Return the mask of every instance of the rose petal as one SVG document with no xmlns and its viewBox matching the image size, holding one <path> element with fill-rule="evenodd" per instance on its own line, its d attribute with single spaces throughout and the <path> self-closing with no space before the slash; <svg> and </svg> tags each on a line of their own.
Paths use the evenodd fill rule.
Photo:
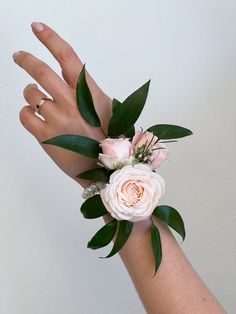
<svg viewBox="0 0 236 314">
<path fill-rule="evenodd" d="M 162 177 L 158 174 L 152 171 L 149 166 L 142 164 L 137 164 L 133 166 L 128 165 L 119 170 L 116 170 L 110 177 L 110 181 L 103 190 L 101 190 L 100 194 L 103 201 L 104 205 L 108 211 L 115 219 L 120 220 L 138 221 L 148 219 L 157 205 L 161 197 L 164 195 L 165 183 Z"/>
</svg>

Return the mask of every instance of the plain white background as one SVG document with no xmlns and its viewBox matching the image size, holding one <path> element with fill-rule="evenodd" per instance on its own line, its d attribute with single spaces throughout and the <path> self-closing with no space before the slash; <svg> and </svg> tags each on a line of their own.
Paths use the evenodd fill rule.
<svg viewBox="0 0 236 314">
<path fill-rule="evenodd" d="M 128 1 L 91 1 L 69 0 L 62 2 L 51 0 L 36 2 L 25 0 L 18 2 L 11 0 L 1 0 L 0 25 L 1 52 L 0 65 L 0 112 L 1 172 L 0 179 L 1 199 L 0 222 L 0 314 L 90 314 L 116 314 L 145 313 L 128 275 L 118 255 L 108 260 L 98 259 L 109 251 L 110 247 L 96 252 L 86 248 L 87 242 L 102 225 L 102 220 L 90 221 L 83 219 L 80 210 L 82 189 L 59 169 L 44 152 L 33 137 L 21 126 L 17 113 L 25 103 L 22 92 L 25 85 L 35 81 L 12 61 L 12 53 L 19 50 L 26 50 L 45 61 L 60 74 L 60 69 L 49 53 L 31 32 L 30 22 L 39 21 L 47 23 L 73 46 L 101 87 L 111 96 L 122 100 L 151 77 L 150 91 L 146 107 L 136 127 L 145 127 L 157 123 L 166 123 L 182 125 L 193 130 L 194 135 L 169 145 L 171 151 L 170 162 L 162 166 L 160 173 L 166 179 L 167 190 L 164 203 L 177 207 L 185 220 L 187 236 L 182 248 L 201 277 L 229 313 L 236 313 L 235 289 L 236 275 L 236 250 L 235 245 L 236 223 L 235 197 L 236 155 L 235 141 L 236 129 L 235 81 L 236 77 L 235 32 L 236 5 L 234 0 Z"/>
</svg>

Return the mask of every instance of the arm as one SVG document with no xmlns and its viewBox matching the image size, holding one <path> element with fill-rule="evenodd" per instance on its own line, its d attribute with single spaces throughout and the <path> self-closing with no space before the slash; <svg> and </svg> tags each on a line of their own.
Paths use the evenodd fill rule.
<svg viewBox="0 0 236 314">
<path fill-rule="evenodd" d="M 78 112 L 75 97 L 76 82 L 82 67 L 82 63 L 72 48 L 49 27 L 44 24 L 34 24 L 33 33 L 49 50 L 61 66 L 64 81 L 46 64 L 26 51 L 14 55 L 14 61 L 25 70 L 52 96 L 53 102 L 43 105 L 41 112 L 46 121 L 42 120 L 34 114 L 36 101 L 45 96 L 36 86 L 27 85 L 24 91 L 24 96 L 29 105 L 23 107 L 20 112 L 20 119 L 24 127 L 37 139 L 44 150 L 66 174 L 79 182 L 82 186 L 86 186 L 87 182 L 75 178 L 77 174 L 96 165 L 94 161 L 69 151 L 53 146 L 40 143 L 45 140 L 54 136 L 67 133 L 84 135 L 99 140 L 103 138 L 101 130 L 87 125 Z M 135 223 L 131 236 L 120 252 L 121 257 L 128 271 L 140 297 L 148 313 L 186 314 L 193 313 L 203 314 L 208 313 L 225 313 L 222 308 L 203 283 L 187 260 L 169 229 L 162 223 L 156 220 L 161 234 L 163 250 L 163 260 L 156 276 L 152 279 L 154 262 L 150 245 L 149 222 Z M 100 89 L 92 78 L 88 74 L 88 83 L 92 93 L 97 111 L 101 120 L 105 130 L 111 114 L 111 99 Z M 110 218 L 106 215 L 105 221 Z"/>
<path fill-rule="evenodd" d="M 169 228 L 163 223 L 157 219 L 155 221 L 160 232 L 163 252 L 163 257 L 162 262 L 155 277 L 152 279 L 153 273 L 154 259 L 150 244 L 150 234 L 149 229 L 150 225 L 149 221 L 135 223 L 130 237 L 125 245 L 120 252 L 121 258 L 128 271 L 141 300 L 147 312 L 151 314 L 190 314 L 215 314 L 226 313 L 224 310 L 205 285 L 191 265 L 183 253 L 179 245 L 172 234 Z M 103 220 L 108 221 L 107 217 Z"/>
</svg>

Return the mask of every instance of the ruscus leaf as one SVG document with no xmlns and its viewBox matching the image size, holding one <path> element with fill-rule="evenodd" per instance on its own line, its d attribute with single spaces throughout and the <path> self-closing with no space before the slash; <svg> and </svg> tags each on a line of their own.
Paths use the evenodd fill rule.
<svg viewBox="0 0 236 314">
<path fill-rule="evenodd" d="M 80 154 L 88 157 L 97 159 L 100 150 L 99 146 L 99 142 L 93 139 L 84 136 L 69 134 L 63 134 L 65 135 L 60 135 L 49 139 L 42 142 L 44 144 L 49 144 L 61 147 L 66 149 Z"/>
<path fill-rule="evenodd" d="M 79 178 L 94 181 L 104 182 L 108 182 L 109 180 L 109 176 L 106 169 L 104 168 L 95 168 L 86 171 L 76 176 Z"/>
<path fill-rule="evenodd" d="M 161 263 L 162 259 L 162 247 L 160 235 L 158 228 L 152 222 L 151 229 L 151 240 L 152 248 L 154 256 L 155 262 L 155 272 L 153 277 L 155 276 L 158 269 Z"/>
<path fill-rule="evenodd" d="M 91 249 L 96 249 L 101 248 L 109 244 L 112 240 L 116 232 L 117 220 L 113 219 L 100 229 L 93 237 L 88 243 L 87 247 Z"/>
<path fill-rule="evenodd" d="M 91 219 L 100 217 L 108 213 L 105 207 L 99 194 L 97 195 L 95 195 L 87 199 L 82 205 L 80 210 L 84 217 L 84 218 Z"/>
<path fill-rule="evenodd" d="M 158 206 L 154 209 L 153 214 L 155 216 L 167 224 L 178 233 L 179 233 L 183 240 L 184 241 L 186 234 L 183 220 L 181 216 L 175 208 L 165 205 L 161 205 L 159 206 Z"/>
<path fill-rule="evenodd" d="M 175 125 L 163 124 L 157 124 L 159 125 L 155 125 L 147 129 L 147 131 L 151 132 L 159 138 L 157 139 L 173 139 L 185 137 L 193 134 L 192 131 L 186 128 L 179 126 Z"/>
<path fill-rule="evenodd" d="M 135 132 L 135 127 L 133 126 L 131 126 L 131 128 L 125 132 L 124 131 L 123 135 L 128 138 L 132 138 L 134 136 Z M 114 114 L 115 110 L 119 107 L 118 106 L 122 104 L 121 102 L 114 98 L 112 101 L 112 111 Z"/>
<path fill-rule="evenodd" d="M 77 83 L 76 90 L 76 94 L 77 104 L 79 111 L 85 120 L 91 125 L 96 127 L 100 127 L 101 123 L 94 106 L 93 99 L 89 88 L 87 83 L 86 78 L 85 64 L 84 64 L 79 76 Z"/>
<path fill-rule="evenodd" d="M 133 125 L 130 129 L 123 133 L 123 135 L 127 138 L 132 138 L 135 134 L 135 128 Z"/>
<path fill-rule="evenodd" d="M 126 98 L 124 102 L 119 105 L 115 104 L 115 110 L 113 110 L 113 114 L 109 124 L 108 131 L 108 136 L 115 137 L 119 135 L 124 134 L 133 126 L 139 117 L 142 111 L 146 101 L 150 84 L 150 80 L 142 86 Z"/>
<path fill-rule="evenodd" d="M 121 103 L 121 102 L 114 98 L 113 97 L 112 104 L 112 112 L 114 113 L 117 108 Z"/>
<path fill-rule="evenodd" d="M 121 249 L 128 239 L 132 231 L 133 225 L 133 223 L 129 221 L 123 220 L 122 221 L 118 221 L 117 226 L 117 235 L 112 249 L 110 253 L 105 257 L 100 257 L 103 258 L 108 258 L 112 256 L 118 252 Z"/>
</svg>

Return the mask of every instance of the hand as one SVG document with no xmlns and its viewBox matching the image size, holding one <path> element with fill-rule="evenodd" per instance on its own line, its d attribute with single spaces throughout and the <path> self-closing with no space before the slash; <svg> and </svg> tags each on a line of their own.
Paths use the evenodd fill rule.
<svg viewBox="0 0 236 314">
<path fill-rule="evenodd" d="M 23 68 L 35 80 L 40 84 L 49 95 L 46 95 L 34 84 L 30 84 L 25 87 L 23 93 L 25 99 L 29 105 L 24 106 L 20 111 L 19 116 L 21 122 L 26 129 L 35 137 L 46 152 L 65 173 L 83 185 L 87 185 L 84 181 L 76 178 L 76 174 L 96 166 L 96 161 L 56 146 L 45 144 L 41 144 L 40 142 L 58 135 L 67 134 L 77 134 L 87 136 L 99 140 L 105 138 L 100 128 L 96 128 L 87 124 L 81 116 L 78 110 L 76 100 L 76 88 L 77 80 L 83 65 L 73 48 L 48 26 L 42 23 L 37 23 L 33 22 L 32 27 L 33 33 L 48 49 L 58 62 L 61 68 L 62 78 L 57 74 L 45 63 L 28 52 L 22 51 L 13 54 L 13 58 L 16 64 Z M 88 73 L 86 73 L 86 78 L 93 97 L 96 110 L 99 116 L 104 130 L 106 131 L 111 115 L 111 99 L 100 89 L 96 83 Z M 50 95 L 53 101 L 47 101 L 42 106 L 40 112 L 44 120 L 35 114 L 35 106 L 40 98 Z"/>
</svg>

